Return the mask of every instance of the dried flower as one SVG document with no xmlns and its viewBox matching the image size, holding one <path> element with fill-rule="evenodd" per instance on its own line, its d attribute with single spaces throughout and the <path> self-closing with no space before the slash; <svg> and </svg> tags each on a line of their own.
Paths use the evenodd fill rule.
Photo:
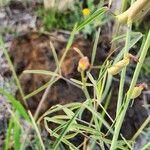
<svg viewBox="0 0 150 150">
<path fill-rule="evenodd" d="M 83 16 L 88 16 L 90 13 L 90 9 L 89 8 L 85 8 L 82 10 Z"/>
<path fill-rule="evenodd" d="M 137 60 L 137 58 L 131 54 L 127 53 L 127 55 L 123 58 L 124 59 L 120 61 L 115 64 L 109 68 L 108 69 L 108 73 L 112 75 L 116 75 L 117 74 L 125 67 L 129 64 L 131 58 L 135 60 Z"/>
<path fill-rule="evenodd" d="M 85 56 L 81 58 L 78 63 L 78 68 L 77 69 L 79 72 L 87 70 L 90 66 L 89 60 L 88 57 Z"/>
<path fill-rule="evenodd" d="M 134 99 L 141 95 L 141 91 L 142 92 L 144 88 L 147 88 L 147 84 L 145 83 L 141 83 L 143 84 L 140 84 L 134 87 L 130 98 L 133 99 Z"/>
</svg>

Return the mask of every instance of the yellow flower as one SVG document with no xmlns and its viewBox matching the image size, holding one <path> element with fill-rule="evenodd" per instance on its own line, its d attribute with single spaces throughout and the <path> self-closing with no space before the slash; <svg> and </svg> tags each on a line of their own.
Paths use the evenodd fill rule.
<svg viewBox="0 0 150 150">
<path fill-rule="evenodd" d="M 78 68 L 77 69 L 79 72 L 87 70 L 90 66 L 89 60 L 88 57 L 85 56 L 81 58 L 78 63 Z"/>
<path fill-rule="evenodd" d="M 144 88 L 147 88 L 147 84 L 143 83 L 141 84 L 140 84 L 134 87 L 130 98 L 133 99 L 134 99 L 141 95 L 142 92 Z"/>
<path fill-rule="evenodd" d="M 83 16 L 88 16 L 90 13 L 90 9 L 89 8 L 85 8 L 82 10 Z"/>
</svg>

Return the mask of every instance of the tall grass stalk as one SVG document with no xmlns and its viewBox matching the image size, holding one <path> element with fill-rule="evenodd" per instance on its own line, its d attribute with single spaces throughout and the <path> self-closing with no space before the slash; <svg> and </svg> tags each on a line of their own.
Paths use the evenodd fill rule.
<svg viewBox="0 0 150 150">
<path fill-rule="evenodd" d="M 52 82 L 56 79 L 53 75 L 51 79 L 50 78 L 50 83 L 44 92 L 44 93 L 38 106 L 36 111 L 34 115 L 34 118 L 37 119 L 41 109 L 42 104 L 43 104 L 46 99 L 49 92 L 51 88 L 51 87 L 57 80 L 54 82 Z M 66 47 L 66 49 L 63 55 L 64 56 L 62 56 L 57 68 L 56 69 L 54 73 L 60 72 L 59 69 L 61 66 L 63 62 L 63 61 L 65 58 L 67 54 L 67 53 L 69 50 L 71 46 L 75 35 L 77 25 L 76 23 L 72 32 Z"/>
<path fill-rule="evenodd" d="M 4 45 L 3 39 L 1 35 L 0 38 L 0 46 L 2 49 L 4 54 L 9 66 L 11 71 L 12 71 L 12 74 L 15 80 L 20 93 L 22 98 L 23 102 L 27 108 L 27 103 L 24 98 L 25 96 L 23 91 L 19 80 L 16 73 L 12 62 L 6 49 Z"/>
<path fill-rule="evenodd" d="M 42 150 L 45 150 L 45 148 L 41 135 L 36 123 L 35 120 L 32 115 L 30 111 L 28 111 L 28 113 L 31 119 L 32 123 L 33 126 L 35 130 L 41 145 Z"/>
<path fill-rule="evenodd" d="M 59 64 L 55 71 L 55 73 L 60 72 L 59 69 L 60 68 L 61 68 L 63 62 L 73 42 L 75 34 L 83 28 L 88 24 L 90 23 L 99 16 L 104 14 L 107 10 L 106 7 L 103 7 L 99 9 L 92 14 L 92 15 L 82 22 L 78 24 L 75 24 L 75 25 L 72 32 L 71 33 L 70 37 L 67 44 L 65 51 L 59 62 Z M 36 120 L 38 116 L 41 108 L 41 106 L 44 102 L 46 99 L 52 85 L 53 84 L 49 85 L 48 85 L 46 89 L 47 90 L 45 90 L 39 105 L 38 106 L 38 107 L 35 113 L 34 117 Z M 50 83 L 56 78 L 54 77 L 53 76 L 50 80 Z M 55 83 L 54 81 L 53 85 Z"/>
<path fill-rule="evenodd" d="M 134 141 L 140 134 L 143 130 L 150 122 L 150 116 L 148 117 L 147 118 L 143 123 L 136 133 L 134 135 L 131 140 L 133 140 Z"/>
<path fill-rule="evenodd" d="M 139 60 L 139 61 L 134 72 L 134 74 L 129 88 L 125 102 L 123 109 L 118 117 L 117 122 L 116 120 L 114 135 L 112 141 L 111 147 L 110 150 L 115 150 L 116 148 L 117 141 L 120 131 L 122 125 L 127 109 L 130 102 L 132 91 L 132 90 L 136 84 L 139 74 L 143 64 L 145 58 L 147 53 L 150 46 L 150 29 L 149 32 L 143 48 L 143 52 L 142 50 Z"/>
<path fill-rule="evenodd" d="M 86 82 L 85 73 L 83 70 L 81 73 L 81 77 L 83 85 L 83 91 L 86 97 L 86 99 L 90 99 L 89 100 L 91 99 L 87 88 L 86 86 Z"/>
<path fill-rule="evenodd" d="M 5 150 L 8 150 L 9 148 L 9 144 L 11 140 L 11 132 L 13 125 L 13 116 L 11 116 L 9 121 L 9 125 L 8 125 L 6 134 L 5 145 Z"/>
<path fill-rule="evenodd" d="M 140 150 L 148 150 L 148 149 L 150 146 L 150 142 L 148 142 L 148 143 L 144 145 L 144 147 Z"/>
<path fill-rule="evenodd" d="M 119 112 L 122 104 L 123 93 L 124 89 L 124 85 L 126 73 L 126 67 L 122 70 L 121 74 L 121 78 L 119 88 L 119 92 L 117 104 L 117 110 L 116 114 L 118 115 Z M 131 37 L 131 34 L 132 22 L 129 21 L 128 24 L 127 28 L 128 27 L 126 38 L 125 48 L 124 55 L 124 56 L 128 53 L 129 49 L 129 45 Z"/>
</svg>

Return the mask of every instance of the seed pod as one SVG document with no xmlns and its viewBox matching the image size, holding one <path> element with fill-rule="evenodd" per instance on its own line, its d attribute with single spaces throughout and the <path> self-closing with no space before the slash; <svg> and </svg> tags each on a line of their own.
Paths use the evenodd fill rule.
<svg viewBox="0 0 150 150">
<path fill-rule="evenodd" d="M 144 88 L 147 88 L 147 84 L 143 83 L 141 84 L 140 84 L 134 87 L 130 98 L 133 99 L 134 99 L 141 95 L 142 92 Z"/>
<path fill-rule="evenodd" d="M 83 16 L 87 17 L 85 16 L 88 16 L 90 13 L 90 9 L 89 8 L 85 8 L 82 10 Z"/>
<path fill-rule="evenodd" d="M 114 75 L 118 74 L 121 70 L 129 64 L 130 60 L 130 59 L 132 55 L 128 53 L 124 58 L 124 59 L 116 63 L 116 64 L 111 67 L 107 69 L 109 74 Z"/>
<path fill-rule="evenodd" d="M 88 57 L 85 56 L 81 58 L 78 63 L 78 69 L 77 67 L 78 72 L 84 71 L 88 69 L 90 66 L 89 60 Z"/>
<path fill-rule="evenodd" d="M 117 20 L 121 23 L 126 23 L 128 20 L 133 22 L 141 18 L 145 15 L 147 14 L 150 9 L 150 0 L 138 0 L 132 4 L 129 9 L 125 11 L 125 12 L 121 14 L 116 16 Z"/>
</svg>

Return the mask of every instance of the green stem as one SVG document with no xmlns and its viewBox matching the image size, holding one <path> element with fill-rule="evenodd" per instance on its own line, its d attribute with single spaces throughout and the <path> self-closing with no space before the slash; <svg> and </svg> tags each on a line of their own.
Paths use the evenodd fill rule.
<svg viewBox="0 0 150 150">
<path fill-rule="evenodd" d="M 121 13 L 122 13 L 126 10 L 127 4 L 127 0 L 123 0 L 122 3 L 121 9 Z"/>
<path fill-rule="evenodd" d="M 81 71 L 81 77 L 83 85 L 83 90 L 86 97 L 86 99 L 89 99 L 87 100 L 91 99 L 89 93 L 87 89 L 86 84 L 85 72 L 83 71 Z"/>
<path fill-rule="evenodd" d="M 41 149 L 44 150 L 45 150 L 45 148 L 41 135 L 37 125 L 34 118 L 33 117 L 30 111 L 28 111 L 28 113 L 31 119 L 33 127 L 34 127 L 36 133 L 41 145 Z"/>
<path fill-rule="evenodd" d="M 144 146 L 141 150 L 148 150 L 148 149 L 150 146 L 150 142 L 149 142 L 145 145 Z"/>
<path fill-rule="evenodd" d="M 148 117 L 147 118 L 143 123 L 136 133 L 134 135 L 131 140 L 134 141 L 135 141 L 135 140 L 140 134 L 143 130 L 148 124 L 149 122 L 150 124 L 150 116 Z"/>
<path fill-rule="evenodd" d="M 126 67 L 122 70 L 121 74 L 121 78 L 119 88 L 119 92 L 117 104 L 117 109 L 116 116 L 117 116 L 120 110 L 122 103 L 123 93 L 124 89 L 124 85 L 126 73 Z M 129 22 L 128 25 L 128 29 L 126 39 L 125 49 L 124 56 L 128 53 L 129 49 L 129 46 L 131 35 L 132 22 Z"/>
<path fill-rule="evenodd" d="M 116 36 L 117 37 L 120 27 L 121 24 L 117 21 L 115 23 L 115 28 L 113 36 L 113 40 Z M 120 14 L 124 12 L 126 8 L 127 4 L 127 1 L 126 0 L 122 0 L 122 6 L 121 4 Z M 116 48 L 116 42 L 112 42 L 111 49 L 110 48 L 110 53 L 114 51 Z M 117 13 L 117 10 L 116 11 Z"/>
<path fill-rule="evenodd" d="M 4 54 L 9 66 L 11 71 L 12 71 L 13 76 L 15 80 L 20 93 L 22 98 L 23 102 L 27 108 L 27 102 L 25 100 L 24 92 L 23 91 L 19 80 L 16 73 L 12 62 L 6 49 L 4 45 L 4 43 L 1 35 L 0 37 L 0 45 L 2 49 Z"/>
<path fill-rule="evenodd" d="M 144 45 L 143 50 L 139 59 L 139 61 L 134 72 L 133 78 L 132 79 L 131 84 L 128 91 L 127 96 L 124 107 L 120 115 L 119 116 L 117 122 L 116 120 L 115 130 L 112 142 L 110 149 L 111 150 L 115 150 L 116 148 L 117 141 L 120 131 L 122 125 L 127 109 L 130 102 L 130 98 L 132 93 L 132 90 L 136 84 L 139 74 L 143 64 L 145 58 L 147 53 L 150 46 L 150 29 L 146 40 L 146 41 Z"/>
<path fill-rule="evenodd" d="M 57 78 L 53 76 L 48 83 L 50 83 L 48 86 L 46 85 L 47 88 L 45 89 L 44 94 L 43 94 L 40 102 L 34 115 L 34 119 L 37 119 L 40 111 L 42 107 L 41 107 L 42 105 L 45 101 L 51 88 L 51 87 L 59 78 L 57 80 Z M 60 69 L 63 62 L 68 52 L 69 51 L 73 41 L 75 35 L 76 27 L 77 26 L 76 24 L 71 34 L 67 44 L 65 52 L 64 52 L 62 57 L 61 58 L 57 68 L 55 69 L 54 73 L 57 73 L 57 71 L 59 75 L 60 70 L 58 69 Z M 40 90 L 40 88 L 36 90 L 38 91 L 36 92 L 40 92 L 41 89 L 44 90 L 41 88 Z M 43 88 L 45 88 L 44 86 Z"/>
</svg>

